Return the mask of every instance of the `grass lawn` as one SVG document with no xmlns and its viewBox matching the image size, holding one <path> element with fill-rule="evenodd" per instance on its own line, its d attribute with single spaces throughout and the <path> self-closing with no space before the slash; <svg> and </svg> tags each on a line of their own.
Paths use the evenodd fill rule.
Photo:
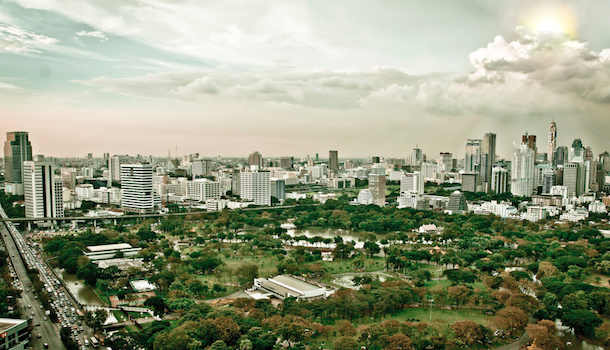
<svg viewBox="0 0 610 350">
<path fill-rule="evenodd" d="M 430 313 L 430 308 L 407 308 L 393 316 L 387 317 L 387 319 L 394 319 L 403 322 L 412 319 L 419 320 L 422 322 L 430 322 L 430 315 L 433 320 L 441 320 L 449 324 L 451 324 L 457 321 L 469 320 L 488 327 L 490 318 L 481 311 L 483 310 L 463 309 L 458 309 L 448 310 L 436 309 L 433 307 Z"/>
<path fill-rule="evenodd" d="M 328 273 L 333 274 L 339 273 L 354 272 L 363 272 L 354 270 L 352 266 L 354 259 L 340 259 L 340 258 L 333 261 L 321 261 L 320 263 L 326 268 Z M 366 258 L 364 265 L 364 272 L 370 272 L 383 270 L 385 267 L 385 259 L 380 257 L 375 257 L 373 258 Z"/>
<path fill-rule="evenodd" d="M 113 310 L 112 313 L 116 319 L 120 322 L 123 322 L 128 320 L 122 312 L 117 310 Z"/>
<path fill-rule="evenodd" d="M 602 287 L 610 288 L 610 276 L 606 276 L 595 272 L 590 275 L 584 278 L 583 283 L 588 283 L 595 286 Z M 599 276 L 599 282 L 598 284 L 597 280 Z"/>
</svg>

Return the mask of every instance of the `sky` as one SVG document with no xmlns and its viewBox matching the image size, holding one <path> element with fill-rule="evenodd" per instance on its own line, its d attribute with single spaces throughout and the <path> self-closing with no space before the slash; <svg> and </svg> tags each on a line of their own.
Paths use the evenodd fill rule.
<svg viewBox="0 0 610 350">
<path fill-rule="evenodd" d="M 29 131 L 34 153 L 62 157 L 110 154 L 183 155 L 196 152 L 206 156 L 245 156 L 257 150 L 265 157 L 316 155 L 327 158 L 328 150 L 338 150 L 340 158 L 376 156 L 408 157 L 417 144 L 431 160 L 446 151 L 463 158 L 466 139 L 483 137 L 486 132 L 496 133 L 499 156 L 510 159 L 513 141 L 518 141 L 525 132 L 537 135 L 539 152 L 546 149 L 548 127 L 553 118 L 557 122 L 558 144 L 568 146 L 578 137 L 597 154 L 610 149 L 610 25 L 610 2 L 603 0 L 556 1 L 489 0 L 355 0 L 313 1 L 79 0 L 0 0 L 0 132 Z"/>
</svg>

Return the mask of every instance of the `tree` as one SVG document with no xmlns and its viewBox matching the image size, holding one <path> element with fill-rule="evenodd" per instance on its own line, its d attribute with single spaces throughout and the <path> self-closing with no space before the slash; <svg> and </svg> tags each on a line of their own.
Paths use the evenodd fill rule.
<svg viewBox="0 0 610 350">
<path fill-rule="evenodd" d="M 357 341 L 354 337 L 344 336 L 337 339 L 334 344 L 335 348 L 335 350 L 359 350 L 360 346 Z"/>
<path fill-rule="evenodd" d="M 341 320 L 336 323 L 336 329 L 338 333 L 342 336 L 355 336 L 357 333 L 356 329 L 352 324 L 352 323 L 346 320 Z"/>
<path fill-rule="evenodd" d="M 563 324 L 569 327 L 574 329 L 575 333 L 580 334 L 587 336 L 591 336 L 594 335 L 595 328 L 601 325 L 603 322 L 596 314 L 591 311 L 587 310 L 572 310 L 564 313 L 560 318 Z"/>
<path fill-rule="evenodd" d="M 409 350 L 413 349 L 413 345 L 411 339 L 402 333 L 398 333 L 389 337 L 387 344 L 384 348 L 384 350 Z"/>
<path fill-rule="evenodd" d="M 364 244 L 364 248 L 368 256 L 372 258 L 375 254 L 378 254 L 381 250 L 380 246 L 374 241 L 366 241 Z"/>
<path fill-rule="evenodd" d="M 254 279 L 258 277 L 258 266 L 253 264 L 243 264 L 238 268 L 237 273 L 239 280 L 240 285 L 246 288 L 250 288 L 254 283 Z"/>
<path fill-rule="evenodd" d="M 456 337 L 461 340 L 466 344 L 470 346 L 475 344 L 475 343 L 483 338 L 483 331 L 480 325 L 472 321 L 466 320 L 464 321 L 457 321 L 451 325 Z"/>
<path fill-rule="evenodd" d="M 156 296 L 148 299 L 143 303 L 145 304 L 143 305 L 152 307 L 156 315 L 161 317 L 165 312 L 167 306 L 164 299 L 162 297 Z"/>
<path fill-rule="evenodd" d="M 521 309 L 514 307 L 506 307 L 498 311 L 492 322 L 500 329 L 505 330 L 509 335 L 526 325 L 528 321 L 528 317 L 526 313 Z"/>
<path fill-rule="evenodd" d="M 526 330 L 530 337 L 533 345 L 536 349 L 549 350 L 553 350 L 562 348 L 563 344 L 556 334 L 557 332 L 556 326 L 554 322 L 549 320 L 542 320 L 535 324 L 531 324 L 527 325 Z"/>
</svg>

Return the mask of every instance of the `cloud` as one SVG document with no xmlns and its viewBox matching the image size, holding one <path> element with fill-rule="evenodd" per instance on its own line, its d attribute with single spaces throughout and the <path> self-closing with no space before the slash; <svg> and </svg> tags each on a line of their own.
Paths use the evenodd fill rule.
<svg viewBox="0 0 610 350">
<path fill-rule="evenodd" d="M 0 92 L 22 92 L 23 90 L 24 89 L 20 87 L 12 84 L 1 82 L 0 83 Z"/>
<path fill-rule="evenodd" d="M 19 27 L 10 25 L 0 24 L 0 51 L 3 51 L 22 54 L 25 53 L 40 53 L 44 48 L 57 43 L 57 39 L 48 37 L 44 35 L 34 33 Z"/>
<path fill-rule="evenodd" d="M 108 40 L 108 36 L 102 32 L 100 31 L 83 31 L 85 30 L 76 33 L 76 35 L 80 37 L 83 36 L 97 38 L 99 38 L 101 42 L 107 41 Z"/>
</svg>

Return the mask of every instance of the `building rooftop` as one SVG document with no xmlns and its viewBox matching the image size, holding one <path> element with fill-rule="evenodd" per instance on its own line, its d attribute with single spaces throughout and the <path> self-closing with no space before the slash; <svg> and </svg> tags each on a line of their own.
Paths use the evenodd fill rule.
<svg viewBox="0 0 610 350">
<path fill-rule="evenodd" d="M 128 249 L 133 247 L 129 244 L 125 243 L 121 243 L 117 244 L 98 245 L 94 246 L 87 246 L 87 249 L 92 252 L 99 252 L 115 250 Z"/>
<path fill-rule="evenodd" d="M 278 282 L 295 289 L 301 291 L 309 291 L 313 290 L 320 289 L 320 287 L 314 285 L 297 279 L 286 275 L 279 275 L 269 280 Z"/>
<path fill-rule="evenodd" d="M 150 291 L 156 289 L 156 286 L 152 284 L 147 280 L 133 280 L 129 282 L 134 290 L 139 291 Z"/>
<path fill-rule="evenodd" d="M 24 320 L 18 319 L 0 318 L 0 332 L 4 332 L 13 327 L 22 323 L 26 323 L 28 321 Z"/>
</svg>

